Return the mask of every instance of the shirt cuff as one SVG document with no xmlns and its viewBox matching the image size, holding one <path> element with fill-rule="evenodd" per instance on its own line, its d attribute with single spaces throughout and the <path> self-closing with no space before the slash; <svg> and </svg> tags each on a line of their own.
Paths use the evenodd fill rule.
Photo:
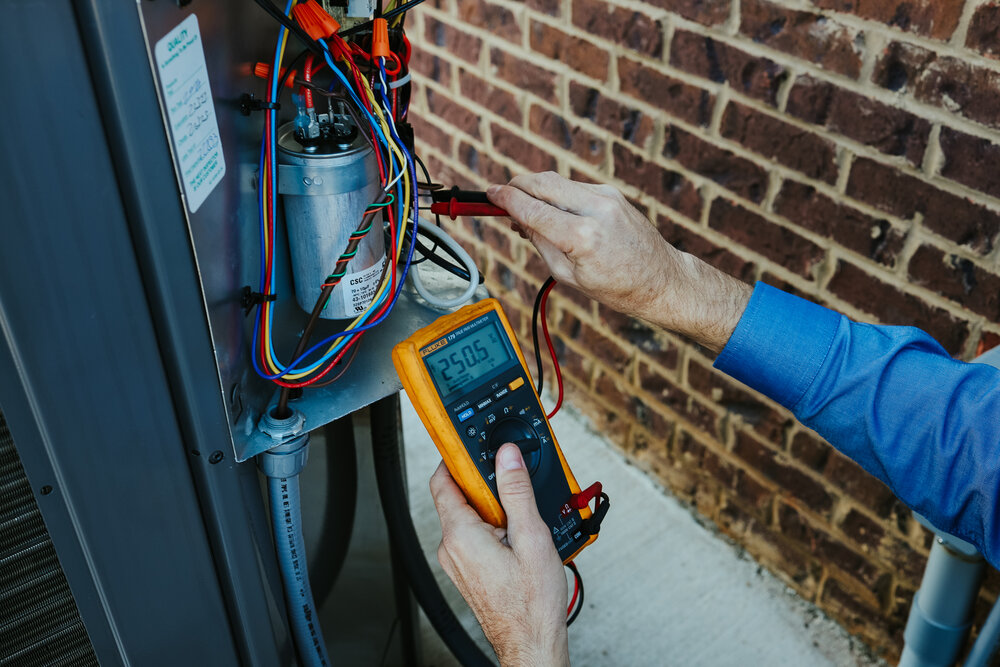
<svg viewBox="0 0 1000 667">
<path fill-rule="evenodd" d="M 735 330 L 714 364 L 716 368 L 792 410 L 812 383 L 826 359 L 843 316 L 816 304 L 789 294 L 758 281 L 747 306 Z"/>
</svg>

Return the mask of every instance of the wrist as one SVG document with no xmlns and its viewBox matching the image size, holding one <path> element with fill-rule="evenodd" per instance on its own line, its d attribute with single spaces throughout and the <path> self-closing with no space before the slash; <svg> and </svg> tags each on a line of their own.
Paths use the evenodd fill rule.
<svg viewBox="0 0 1000 667">
<path fill-rule="evenodd" d="M 540 642 L 529 645 L 524 644 L 513 646 L 495 648 L 501 667 L 570 667 L 567 633 L 563 630 L 559 635 L 548 642 Z"/>
<path fill-rule="evenodd" d="M 640 317 L 665 329 L 681 334 L 718 353 L 725 346 L 743 314 L 753 290 L 751 286 L 715 268 L 694 256 L 683 252 L 675 251 L 664 287 L 657 296 L 649 302 Z"/>
</svg>

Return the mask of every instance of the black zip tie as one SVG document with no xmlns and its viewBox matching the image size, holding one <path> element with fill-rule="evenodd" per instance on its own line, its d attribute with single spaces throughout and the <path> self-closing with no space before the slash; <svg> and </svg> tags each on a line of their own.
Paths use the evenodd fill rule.
<svg viewBox="0 0 1000 667">
<path fill-rule="evenodd" d="M 241 304 L 244 310 L 245 316 L 248 316 L 255 306 L 261 305 L 267 302 L 273 302 L 277 300 L 277 294 L 264 294 L 260 292 L 254 292 L 249 285 L 243 287 L 241 298 Z"/>
<path fill-rule="evenodd" d="M 269 110 L 280 110 L 280 103 L 276 102 L 269 102 L 255 98 L 254 93 L 244 93 L 240 98 L 240 112 L 245 116 L 250 116 L 254 111 Z"/>
</svg>

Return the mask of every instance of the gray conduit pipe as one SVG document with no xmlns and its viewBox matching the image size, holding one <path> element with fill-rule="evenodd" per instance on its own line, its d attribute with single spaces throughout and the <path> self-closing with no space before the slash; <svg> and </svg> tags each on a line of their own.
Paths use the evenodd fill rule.
<svg viewBox="0 0 1000 667">
<path fill-rule="evenodd" d="M 904 635 L 905 646 L 898 667 L 949 667 L 955 664 L 963 647 L 971 625 L 973 605 L 985 570 L 985 560 L 972 546 L 948 536 L 938 535 L 932 547 L 919 590 L 914 598 Z"/>
<path fill-rule="evenodd" d="M 300 662 L 309 667 L 326 667 L 330 664 L 310 586 L 302 527 L 299 485 L 299 475 L 307 460 L 309 436 L 307 432 L 296 436 L 282 439 L 283 443 L 258 456 L 259 467 L 267 477 L 270 509 L 277 558 L 282 579 L 288 616 Z M 275 418 L 269 411 L 262 419 L 260 428 L 273 437 L 281 438 L 282 430 L 301 429 L 301 416 L 296 413 L 286 419 Z"/>
</svg>

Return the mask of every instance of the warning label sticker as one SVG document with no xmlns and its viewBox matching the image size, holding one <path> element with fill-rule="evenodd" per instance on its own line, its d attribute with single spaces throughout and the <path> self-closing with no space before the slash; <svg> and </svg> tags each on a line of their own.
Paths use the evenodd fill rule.
<svg viewBox="0 0 1000 667">
<path fill-rule="evenodd" d="M 371 302 L 375 296 L 386 259 L 384 255 L 379 262 L 368 268 L 358 272 L 346 274 L 340 284 L 343 288 L 343 293 L 345 312 L 349 315 L 357 315 L 363 312 Z"/>
</svg>

